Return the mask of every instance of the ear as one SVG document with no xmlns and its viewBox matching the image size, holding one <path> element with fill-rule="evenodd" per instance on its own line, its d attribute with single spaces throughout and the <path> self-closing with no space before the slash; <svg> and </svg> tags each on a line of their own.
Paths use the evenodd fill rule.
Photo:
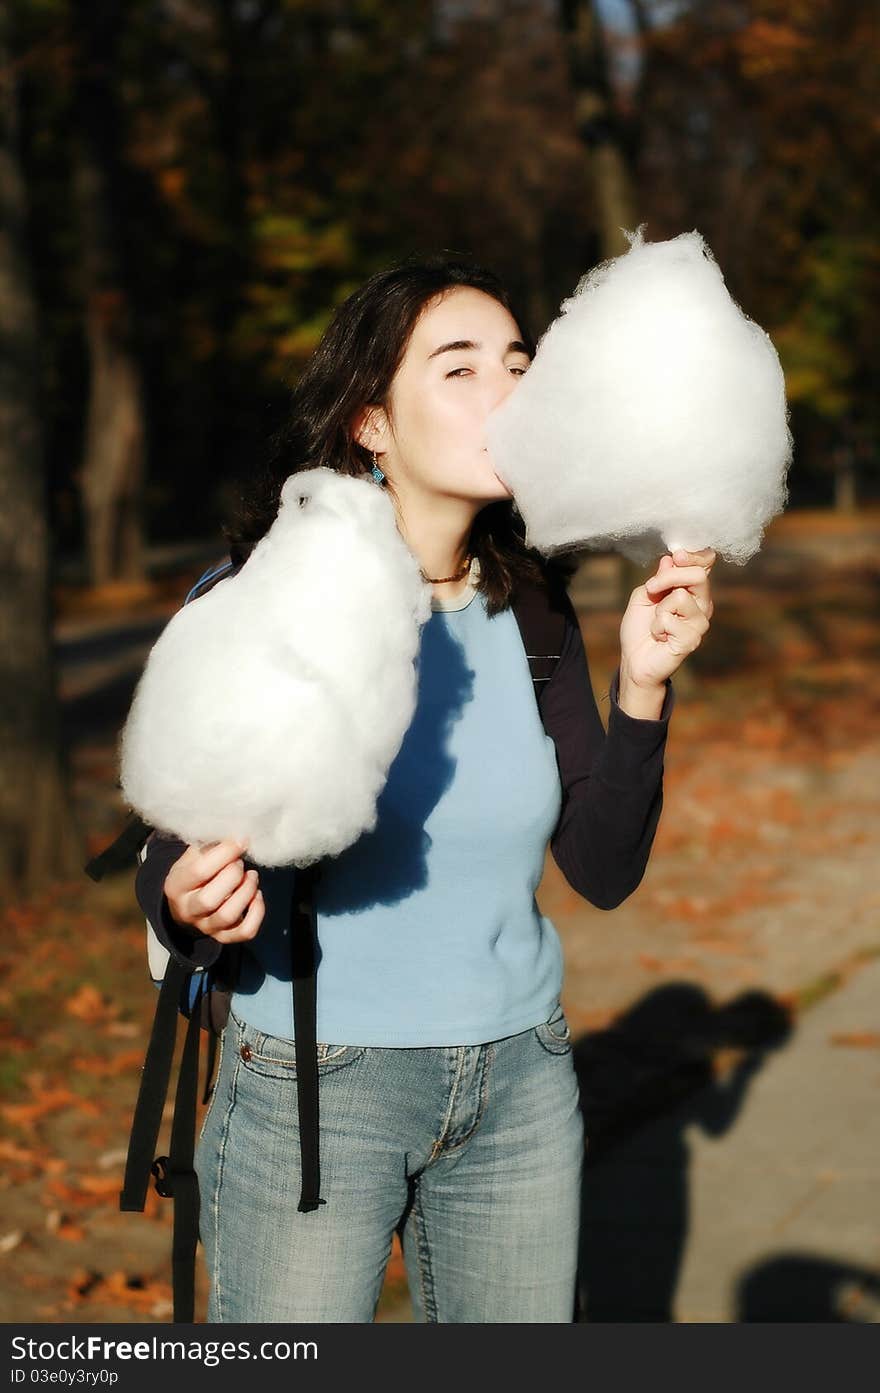
<svg viewBox="0 0 880 1393">
<path fill-rule="evenodd" d="M 368 405 L 360 409 L 353 419 L 350 436 L 360 445 L 368 451 L 380 451 L 384 449 L 384 440 L 388 421 L 382 406 Z"/>
</svg>

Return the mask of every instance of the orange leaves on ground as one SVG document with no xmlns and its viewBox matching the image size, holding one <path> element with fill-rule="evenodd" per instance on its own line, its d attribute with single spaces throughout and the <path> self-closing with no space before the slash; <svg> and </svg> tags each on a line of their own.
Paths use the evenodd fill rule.
<svg viewBox="0 0 880 1393">
<path fill-rule="evenodd" d="M 24 1075 L 24 1083 L 30 1096 L 26 1101 L 0 1104 L 0 1113 L 7 1121 L 32 1133 L 38 1122 L 50 1115 L 68 1108 L 93 1117 L 101 1116 L 101 1109 L 96 1101 L 84 1098 L 65 1086 L 55 1084 L 40 1070 L 31 1070 Z"/>
<path fill-rule="evenodd" d="M 0 1139 L 0 1161 L 12 1169 L 12 1179 L 17 1181 L 39 1172 L 55 1175 L 62 1173 L 67 1167 L 67 1163 L 63 1158 L 46 1154 L 31 1148 L 21 1146 L 9 1139 Z"/>
<path fill-rule="evenodd" d="M 8 1139 L 0 1139 L 0 1160 L 8 1163 L 30 1165 L 37 1164 L 40 1154 L 33 1150 L 18 1145 Z"/>
<path fill-rule="evenodd" d="M 88 1024 L 94 1024 L 108 1020 L 118 1014 L 118 1007 L 114 1002 L 106 1001 L 99 991 L 91 983 L 85 983 L 65 1002 L 65 1011 L 70 1015 Z"/>
<path fill-rule="evenodd" d="M 78 1208 L 101 1206 L 109 1197 L 117 1201 L 120 1188 L 120 1178 L 115 1175 L 82 1175 L 74 1186 L 58 1178 L 50 1180 L 47 1185 L 45 1198 L 48 1203 L 50 1198 Z"/>
<path fill-rule="evenodd" d="M 830 1035 L 829 1042 L 834 1045 L 849 1047 L 872 1049 L 880 1049 L 880 1032 L 864 1030 L 862 1031 L 838 1032 Z"/>
<path fill-rule="evenodd" d="M 144 1060 L 144 1049 L 138 1048 L 121 1052 L 115 1055 L 74 1056 L 71 1061 L 71 1067 L 94 1077 L 111 1077 L 131 1071 L 141 1067 Z"/>
<path fill-rule="evenodd" d="M 795 890 L 771 890 L 766 883 L 776 872 L 771 868 L 752 868 L 723 894 L 679 894 L 669 887 L 653 886 L 651 897 L 666 919 L 673 918 L 694 926 L 695 936 L 699 937 L 707 929 L 716 934 L 722 922 L 740 913 L 772 904 L 783 904 L 796 901 L 799 897 Z M 729 938 L 729 932 L 725 931 L 720 937 Z"/>
<path fill-rule="evenodd" d="M 12 1022 L 7 1019 L 0 1021 L 0 1048 L 7 1059 L 12 1055 L 23 1055 L 31 1048 L 31 1043 L 28 1039 L 14 1034 Z"/>
<path fill-rule="evenodd" d="M 742 753 L 731 748 L 726 754 L 727 772 L 710 775 L 695 770 L 680 780 L 675 793 L 669 797 L 669 806 L 676 811 L 667 817 L 665 813 L 658 830 L 657 845 L 663 851 L 694 850 L 709 858 L 719 855 L 737 855 L 790 840 L 794 832 L 806 824 L 807 819 L 800 792 L 774 780 L 773 771 L 765 768 L 757 785 L 747 780 Z M 741 766 L 735 771 L 733 764 L 736 755 Z M 713 761 L 707 756 L 706 763 L 710 767 Z"/>
<path fill-rule="evenodd" d="M 124 1039 L 139 1038 L 143 1033 L 142 1027 L 135 1022 L 117 1021 L 110 1021 L 103 1026 L 102 1034 L 107 1037 Z"/>
<path fill-rule="evenodd" d="M 737 744 L 741 743 L 755 748 L 776 750 L 783 749 L 790 735 L 789 723 L 784 712 L 775 711 L 754 713 L 744 719 L 737 733 Z"/>
<path fill-rule="evenodd" d="M 610 1027 L 619 1013 L 610 1008 L 584 1008 L 565 1001 L 564 1010 L 574 1038 L 584 1034 L 602 1031 Z"/>
<path fill-rule="evenodd" d="M 84 1240 L 87 1235 L 86 1230 L 77 1222 L 64 1215 L 58 1215 L 56 1211 L 52 1211 L 52 1218 L 57 1217 L 56 1221 L 47 1226 L 54 1236 L 66 1242 L 78 1242 Z"/>
<path fill-rule="evenodd" d="M 106 1275 L 82 1268 L 75 1271 L 68 1285 L 67 1294 L 69 1306 L 79 1306 L 88 1302 L 115 1305 L 130 1311 L 143 1312 L 159 1318 L 170 1319 L 173 1310 L 172 1291 L 169 1283 L 136 1275 L 128 1275 L 122 1270 L 115 1270 Z"/>
<path fill-rule="evenodd" d="M 688 957 L 673 958 L 675 957 L 663 958 L 641 951 L 637 956 L 638 964 L 649 972 L 683 974 L 694 977 L 699 971 L 699 964 L 695 959 Z"/>
<path fill-rule="evenodd" d="M 49 1208 L 46 1217 L 46 1228 L 49 1233 L 65 1242 L 78 1242 L 86 1238 L 88 1232 L 78 1218 L 72 1217 L 68 1210 L 82 1211 L 105 1207 L 116 1211 L 121 1182 L 117 1176 L 97 1176 L 89 1174 L 80 1178 L 78 1184 L 71 1184 L 59 1178 L 50 1179 L 43 1193 L 41 1202 Z M 59 1202 L 64 1208 L 55 1207 Z"/>
<path fill-rule="evenodd" d="M 661 957 L 641 951 L 635 956 L 639 966 L 646 971 L 659 976 L 679 976 L 698 982 L 703 974 L 703 964 L 696 958 L 690 956 L 674 957 Z M 750 985 L 758 982 L 761 976 L 756 967 L 749 963 L 731 962 L 724 970 L 729 981 Z"/>
<path fill-rule="evenodd" d="M 20 906 L 10 905 L 4 910 L 4 918 L 6 925 L 14 930 L 26 932 L 33 932 L 35 936 L 40 922 L 39 905 L 35 902 L 30 902 Z"/>
<path fill-rule="evenodd" d="M 705 925 L 694 930 L 690 936 L 692 941 L 701 951 L 734 956 L 757 953 L 761 956 L 766 956 L 766 948 L 756 949 L 750 933 L 733 934 L 729 932 L 723 935 L 715 933 L 710 925 Z"/>
<path fill-rule="evenodd" d="M 89 1104 L 69 1089 L 62 1087 L 48 1088 L 30 1102 L 3 1104 L 0 1110 L 7 1121 L 31 1131 L 37 1122 L 51 1113 L 67 1107 L 73 1107 L 87 1111 L 99 1112 L 98 1106 Z"/>
</svg>

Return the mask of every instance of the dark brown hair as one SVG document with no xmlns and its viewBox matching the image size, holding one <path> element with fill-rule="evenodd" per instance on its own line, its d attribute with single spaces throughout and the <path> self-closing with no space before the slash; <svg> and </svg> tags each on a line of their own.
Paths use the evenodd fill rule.
<svg viewBox="0 0 880 1393">
<path fill-rule="evenodd" d="M 421 310 L 434 297 L 452 286 L 472 286 L 494 297 L 515 318 L 531 358 L 535 353 L 534 339 L 499 277 L 467 256 L 443 251 L 427 255 L 415 254 L 375 274 L 341 304 L 294 385 L 288 418 L 270 441 L 266 461 L 239 491 L 239 500 L 231 523 L 222 527 L 234 561 L 242 561 L 271 526 L 278 512 L 281 488 L 290 474 L 323 465 L 351 476 L 370 476 L 372 465 L 371 453 L 352 438 L 351 425 L 363 406 L 384 404 Z M 548 560 L 524 542 L 525 527 L 512 499 L 502 499 L 485 505 L 473 520 L 469 550 L 480 559 L 479 589 L 484 593 L 489 617 L 509 607 L 518 581 L 565 585 L 575 565 L 558 557 Z"/>
</svg>

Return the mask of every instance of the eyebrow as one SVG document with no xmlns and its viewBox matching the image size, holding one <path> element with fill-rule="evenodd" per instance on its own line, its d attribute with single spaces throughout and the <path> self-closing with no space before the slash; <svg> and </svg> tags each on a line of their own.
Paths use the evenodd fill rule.
<svg viewBox="0 0 880 1393">
<path fill-rule="evenodd" d="M 481 350 L 483 346 L 480 342 L 468 340 L 459 340 L 443 344 L 427 356 L 429 360 L 443 353 L 452 351 Z M 508 344 L 506 352 L 519 351 L 530 357 L 529 351 L 523 341 L 515 340 Z"/>
</svg>

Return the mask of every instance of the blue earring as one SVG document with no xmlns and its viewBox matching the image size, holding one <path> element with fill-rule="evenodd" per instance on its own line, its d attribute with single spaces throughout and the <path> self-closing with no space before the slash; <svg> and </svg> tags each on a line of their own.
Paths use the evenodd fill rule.
<svg viewBox="0 0 880 1393">
<path fill-rule="evenodd" d="M 384 482 L 386 476 L 379 467 L 375 452 L 373 452 L 373 457 L 372 476 L 376 483 L 380 485 Z"/>
</svg>

